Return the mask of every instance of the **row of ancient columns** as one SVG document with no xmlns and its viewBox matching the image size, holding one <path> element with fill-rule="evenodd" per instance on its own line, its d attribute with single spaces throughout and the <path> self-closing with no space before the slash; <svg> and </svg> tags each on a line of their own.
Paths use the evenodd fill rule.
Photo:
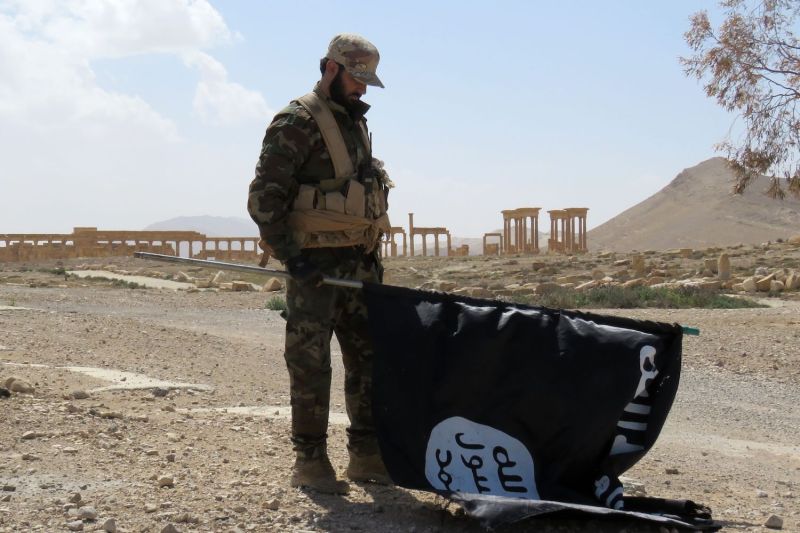
<svg viewBox="0 0 800 533">
<path fill-rule="evenodd" d="M 503 247 L 504 253 L 539 253 L 539 246 L 538 235 L 539 231 L 538 218 L 540 208 L 519 208 L 521 209 L 507 210 L 502 211 L 504 221 L 503 238 Z"/>
<path fill-rule="evenodd" d="M 0 261 L 12 261 L 32 258 L 39 259 L 59 259 L 81 257 L 104 257 L 118 254 L 120 248 L 137 251 L 152 251 L 177 256 L 181 255 L 181 246 L 186 245 L 188 256 L 208 256 L 245 259 L 259 256 L 258 238 L 244 237 L 208 237 L 197 232 L 159 231 L 124 231 L 98 232 L 96 228 L 75 228 L 74 234 L 0 234 Z M 237 242 L 239 246 L 238 250 L 233 249 Z M 194 253 L 193 247 L 199 249 L 198 253 Z"/>
<path fill-rule="evenodd" d="M 551 225 L 550 231 L 549 250 L 565 253 L 583 253 L 588 250 L 586 234 L 587 232 L 587 218 L 588 208 L 567 208 L 567 209 L 547 211 L 550 215 Z"/>
</svg>

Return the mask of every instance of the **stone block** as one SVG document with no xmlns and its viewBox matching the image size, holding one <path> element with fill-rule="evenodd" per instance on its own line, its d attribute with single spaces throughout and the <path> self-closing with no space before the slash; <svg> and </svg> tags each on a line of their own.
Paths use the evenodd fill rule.
<svg viewBox="0 0 800 533">
<path fill-rule="evenodd" d="M 268 280 L 261 288 L 261 292 L 274 292 L 279 291 L 283 289 L 283 283 L 277 278 L 273 277 Z"/>
<path fill-rule="evenodd" d="M 752 293 L 757 292 L 758 288 L 756 278 L 750 277 L 745 279 L 742 283 L 743 290 Z"/>
<path fill-rule="evenodd" d="M 756 287 L 758 291 L 763 292 L 767 292 L 770 290 L 771 284 L 775 277 L 774 273 L 767 276 L 761 278 L 756 281 Z"/>
<path fill-rule="evenodd" d="M 647 281 L 645 278 L 639 277 L 640 278 L 635 278 L 624 282 L 622 285 L 623 288 L 630 288 L 644 286 L 646 285 Z"/>
<path fill-rule="evenodd" d="M 730 279 L 731 275 L 731 267 L 729 255 L 723 252 L 719 257 L 717 261 L 717 274 L 719 279 L 724 281 Z"/>
<path fill-rule="evenodd" d="M 234 280 L 231 284 L 233 292 L 245 292 L 252 291 L 253 287 L 251 283 L 244 281 L 238 280 Z"/>
<path fill-rule="evenodd" d="M 783 282 L 776 280 L 772 279 L 770 283 L 769 291 L 774 293 L 783 291 L 785 286 Z"/>
<path fill-rule="evenodd" d="M 785 282 L 785 290 L 795 290 L 800 289 L 800 274 L 792 270 L 787 277 Z"/>
</svg>

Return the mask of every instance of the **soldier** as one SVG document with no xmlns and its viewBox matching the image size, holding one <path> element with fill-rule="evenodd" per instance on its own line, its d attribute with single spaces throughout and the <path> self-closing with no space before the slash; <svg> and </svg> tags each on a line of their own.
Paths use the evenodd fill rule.
<svg viewBox="0 0 800 533">
<path fill-rule="evenodd" d="M 376 74 L 379 51 L 363 37 L 349 33 L 334 36 L 320 65 L 322 77 L 312 92 L 293 101 L 276 115 L 266 131 L 255 177 L 249 188 L 248 211 L 259 228 L 262 247 L 285 265 L 288 272 L 285 357 L 290 379 L 292 414 L 292 440 L 296 457 L 290 485 L 331 493 L 347 493 L 348 483 L 337 478 L 326 452 L 331 376 L 330 343 L 334 331 L 341 347 L 345 373 L 345 398 L 350 424 L 347 429 L 349 461 L 345 476 L 354 481 L 390 483 L 377 446 L 371 410 L 372 347 L 368 336 L 366 309 L 360 290 L 320 284 L 324 276 L 372 282 L 382 281 L 379 239 L 391 227 L 386 212 L 389 180 L 379 161 L 373 158 L 364 116 L 370 106 L 361 100 L 368 85 L 384 87 Z"/>
</svg>

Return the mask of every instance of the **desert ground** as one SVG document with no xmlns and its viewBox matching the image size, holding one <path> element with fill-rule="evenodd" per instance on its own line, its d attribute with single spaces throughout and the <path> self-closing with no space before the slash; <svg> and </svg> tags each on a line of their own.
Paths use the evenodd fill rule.
<svg viewBox="0 0 800 533">
<path fill-rule="evenodd" d="M 353 483 L 348 496 L 330 496 L 289 488 L 290 465 L 288 380 L 283 360 L 283 318 L 265 305 L 272 293 L 211 289 L 134 288 L 109 280 L 67 276 L 59 270 L 104 270 L 174 278 L 181 269 L 196 277 L 212 273 L 128 258 L 0 264 L 0 382 L 30 384 L 32 392 L 15 391 L 0 404 L 0 531 L 282 531 L 478 532 L 484 529 L 454 506 L 431 494 L 392 487 Z M 601 309 L 596 311 L 699 327 L 701 335 L 684 337 L 683 372 L 677 398 L 661 437 L 649 454 L 626 475 L 626 493 L 693 500 L 707 505 L 726 531 L 768 531 L 764 524 L 800 532 L 800 292 L 773 292 L 749 294 L 769 307 L 744 309 Z M 517 289 L 568 277 L 600 280 L 597 269 L 610 276 L 626 266 L 627 254 L 589 254 L 572 258 L 543 256 L 386 259 L 387 283 L 455 290 L 495 290 L 495 295 L 513 297 Z M 800 246 L 776 244 L 728 249 L 734 278 L 751 276 L 756 268 L 799 269 Z M 637 523 L 550 519 L 503 526 L 500 531 L 670 531 Z M 334 343 L 334 378 L 329 449 L 333 464 L 341 473 L 346 465 L 341 359 Z M 720 255 L 717 249 L 684 254 L 647 252 L 648 263 L 677 276 L 708 276 L 706 260 Z"/>
</svg>

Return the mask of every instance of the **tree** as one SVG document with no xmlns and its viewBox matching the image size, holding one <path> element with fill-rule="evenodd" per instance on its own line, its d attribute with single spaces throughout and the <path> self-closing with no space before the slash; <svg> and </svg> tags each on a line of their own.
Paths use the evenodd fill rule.
<svg viewBox="0 0 800 533">
<path fill-rule="evenodd" d="M 773 178 L 768 193 L 774 198 L 784 198 L 787 190 L 800 199 L 800 117 L 797 112 L 800 101 L 800 42 L 793 33 L 800 14 L 800 0 L 720 0 L 720 6 L 724 9 L 725 19 L 717 29 L 712 28 L 707 12 L 701 11 L 691 16 L 691 27 L 683 36 L 695 55 L 680 58 L 687 75 L 702 80 L 706 94 L 727 110 L 740 116 L 744 122 L 744 132 L 736 139 L 728 138 L 716 146 L 718 150 L 725 152 L 738 178 L 733 190 L 741 194 L 755 176 L 762 174 Z"/>
</svg>

